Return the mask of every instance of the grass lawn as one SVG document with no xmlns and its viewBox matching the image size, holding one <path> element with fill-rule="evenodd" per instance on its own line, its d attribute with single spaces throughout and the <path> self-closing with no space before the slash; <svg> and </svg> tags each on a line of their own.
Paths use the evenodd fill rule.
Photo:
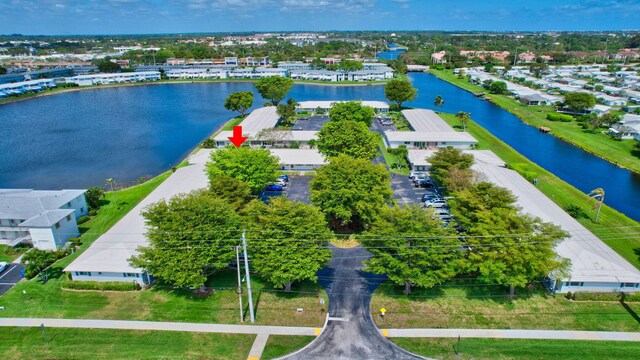
<svg viewBox="0 0 640 360">
<path fill-rule="evenodd" d="M 637 235 L 637 228 L 640 224 L 606 205 L 602 205 L 599 222 L 594 223 L 595 212 L 592 208 L 593 203 L 588 196 L 531 161 L 497 138 L 475 122 L 470 121 L 467 126 L 467 131 L 479 141 L 479 149 L 486 149 L 492 151 L 508 164 L 519 163 L 529 164 L 530 168 L 537 173 L 538 182 L 537 187 L 546 195 L 561 207 L 564 208 L 570 204 L 574 204 L 580 207 L 587 216 L 578 219 L 579 222 L 601 239 L 608 245 L 636 267 L 640 269 L 640 262 L 638 255 L 634 253 L 634 249 L 640 249 L 640 239 Z M 451 114 L 440 114 L 444 120 L 453 126 L 459 128 L 459 121 Z"/>
<path fill-rule="evenodd" d="M 224 125 L 217 133 L 218 133 L 221 131 L 232 131 L 234 126 L 236 126 L 240 124 L 245 118 L 246 117 L 237 117 L 230 120 L 226 123 Z"/>
<path fill-rule="evenodd" d="M 401 156 L 389 153 L 386 148 L 384 144 L 384 140 L 380 136 L 379 143 L 379 147 L 381 152 L 390 171 L 397 174 L 404 175 L 409 175 L 410 170 L 406 160 Z M 401 167 L 396 167 L 399 165 Z"/>
<path fill-rule="evenodd" d="M 390 282 L 383 283 L 375 292 L 371 304 L 371 310 L 377 325 L 381 328 L 463 328 L 581 330 L 608 331 L 640 331 L 640 323 L 618 302 L 575 302 L 566 300 L 561 293 L 555 296 L 540 287 L 532 290 L 520 289 L 515 292 L 517 296 L 512 299 L 508 297 L 508 288 L 500 286 L 463 283 L 458 279 L 449 283 L 429 289 L 414 289 L 409 297 L 402 294 L 403 287 L 392 286 Z M 632 312 L 640 313 L 640 303 L 627 303 Z M 388 310 L 383 321 L 378 315 L 378 309 L 383 307 Z"/>
<path fill-rule="evenodd" d="M 246 359 L 256 335 L 198 333 L 163 331 L 146 331 L 95 329 L 46 328 L 47 344 L 40 328 L 0 328 L 0 356 L 4 359 L 165 359 Z"/>
<path fill-rule="evenodd" d="M 289 336 L 271 335 L 268 340 L 261 359 L 274 359 L 294 352 L 302 348 L 315 339 L 313 336 Z"/>
<path fill-rule="evenodd" d="M 6 245 L 0 245 L 0 262 L 11 262 L 28 250 L 28 247 L 22 247 L 14 248 L 10 246 Z"/>
<path fill-rule="evenodd" d="M 558 359 L 569 360 L 636 359 L 640 358 L 640 348 L 636 342 L 597 341 L 547 340 L 512 339 L 499 339 L 465 338 L 461 339 L 459 349 L 460 355 L 456 355 L 455 351 L 457 344 L 457 339 L 439 338 L 391 338 L 393 342 L 410 351 L 423 356 L 447 360 L 452 359 L 472 359 L 503 360 L 510 359 L 527 360 Z"/>
<path fill-rule="evenodd" d="M 612 139 L 608 135 L 602 134 L 603 128 L 595 132 L 583 129 L 577 122 L 554 122 L 546 119 L 546 114 L 553 111 L 553 107 L 549 106 L 536 107 L 523 105 L 508 95 L 500 95 L 488 94 L 487 90 L 477 85 L 469 83 L 466 79 L 459 79 L 451 71 L 435 70 L 430 72 L 441 79 L 474 93 L 485 92 L 488 100 L 492 102 L 515 115 L 526 123 L 536 127 L 544 126 L 550 128 L 553 135 L 620 166 L 640 174 L 640 149 L 637 141 L 630 139 L 620 141 Z"/>
</svg>

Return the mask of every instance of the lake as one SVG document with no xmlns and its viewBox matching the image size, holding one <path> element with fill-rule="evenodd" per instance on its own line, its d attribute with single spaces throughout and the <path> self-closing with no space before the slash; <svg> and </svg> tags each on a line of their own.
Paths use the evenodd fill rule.
<svg viewBox="0 0 640 360">
<path fill-rule="evenodd" d="M 52 189 L 103 186 L 106 178 L 113 177 L 120 183 L 131 183 L 144 176 L 154 176 L 176 165 L 204 139 L 235 115 L 223 108 L 225 97 L 234 91 L 253 91 L 252 83 L 189 83 L 95 89 L 60 94 L 0 106 L 0 120 L 3 130 L 2 151 L 0 155 L 0 188 L 23 188 Z M 473 119 L 528 158 L 584 192 L 600 187 L 606 190 L 608 204 L 636 220 L 640 220 L 640 177 L 529 126 L 508 112 L 463 90 L 425 73 L 413 73 L 408 76 L 419 90 L 417 100 L 406 105 L 454 113 L 460 111 L 470 112 Z M 295 84 L 289 95 L 298 101 L 313 100 L 384 100 L 384 86 L 324 86 Z M 436 109 L 432 101 L 437 94 L 445 98 L 445 106 Z M 265 101 L 256 94 L 254 106 L 261 106 Z"/>
</svg>

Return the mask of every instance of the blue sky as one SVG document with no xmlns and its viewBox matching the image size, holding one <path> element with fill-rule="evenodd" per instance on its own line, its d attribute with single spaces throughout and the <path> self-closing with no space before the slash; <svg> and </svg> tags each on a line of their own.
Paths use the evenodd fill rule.
<svg viewBox="0 0 640 360">
<path fill-rule="evenodd" d="M 20 33 L 25 34 L 108 34 L 253 31 L 271 31 L 376 30 L 486 30 L 490 31 L 575 30 L 623 30 L 640 28 L 640 0 L 573 0 L 563 1 L 541 0 L 509 0 L 505 1 L 487 0 L 0 0 L 0 34 Z"/>
</svg>

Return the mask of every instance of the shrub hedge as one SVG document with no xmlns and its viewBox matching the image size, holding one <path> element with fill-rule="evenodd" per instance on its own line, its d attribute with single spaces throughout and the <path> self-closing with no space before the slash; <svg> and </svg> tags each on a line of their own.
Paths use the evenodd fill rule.
<svg viewBox="0 0 640 360">
<path fill-rule="evenodd" d="M 507 164 L 509 168 L 514 170 L 529 181 L 533 183 L 535 181 L 533 180 L 537 178 L 537 172 L 533 171 L 531 171 L 531 167 L 529 164 L 523 163 L 515 163 L 511 164 Z"/>
<path fill-rule="evenodd" d="M 618 301 L 623 300 L 626 302 L 640 302 L 640 293 L 631 294 L 627 293 L 599 293 L 579 292 L 569 293 L 565 296 L 569 299 L 576 301 Z"/>
<path fill-rule="evenodd" d="M 70 281 L 64 283 L 63 288 L 69 289 L 80 290 L 112 291 L 137 291 L 141 289 L 140 285 L 135 282 L 111 282 L 77 281 Z"/>
<path fill-rule="evenodd" d="M 83 216 L 77 219 L 77 224 L 79 225 L 85 223 L 90 220 L 90 217 L 85 215 L 86 216 Z"/>
<path fill-rule="evenodd" d="M 548 113 L 546 117 L 547 119 L 551 121 L 555 121 L 570 122 L 574 120 L 574 119 L 571 115 L 556 113 Z"/>
</svg>

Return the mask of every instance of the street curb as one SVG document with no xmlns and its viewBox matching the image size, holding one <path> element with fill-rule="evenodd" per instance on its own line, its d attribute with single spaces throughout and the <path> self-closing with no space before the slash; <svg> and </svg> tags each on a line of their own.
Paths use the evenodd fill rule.
<svg viewBox="0 0 640 360">
<path fill-rule="evenodd" d="M 273 360 L 282 360 L 295 355 L 302 352 L 307 348 L 310 346 L 322 335 L 326 328 L 329 320 L 329 314 L 327 310 L 327 313 L 325 321 L 325 322 L 320 332 L 316 337 L 316 338 L 302 348 L 294 352 L 281 357 L 279 357 Z"/>
</svg>

